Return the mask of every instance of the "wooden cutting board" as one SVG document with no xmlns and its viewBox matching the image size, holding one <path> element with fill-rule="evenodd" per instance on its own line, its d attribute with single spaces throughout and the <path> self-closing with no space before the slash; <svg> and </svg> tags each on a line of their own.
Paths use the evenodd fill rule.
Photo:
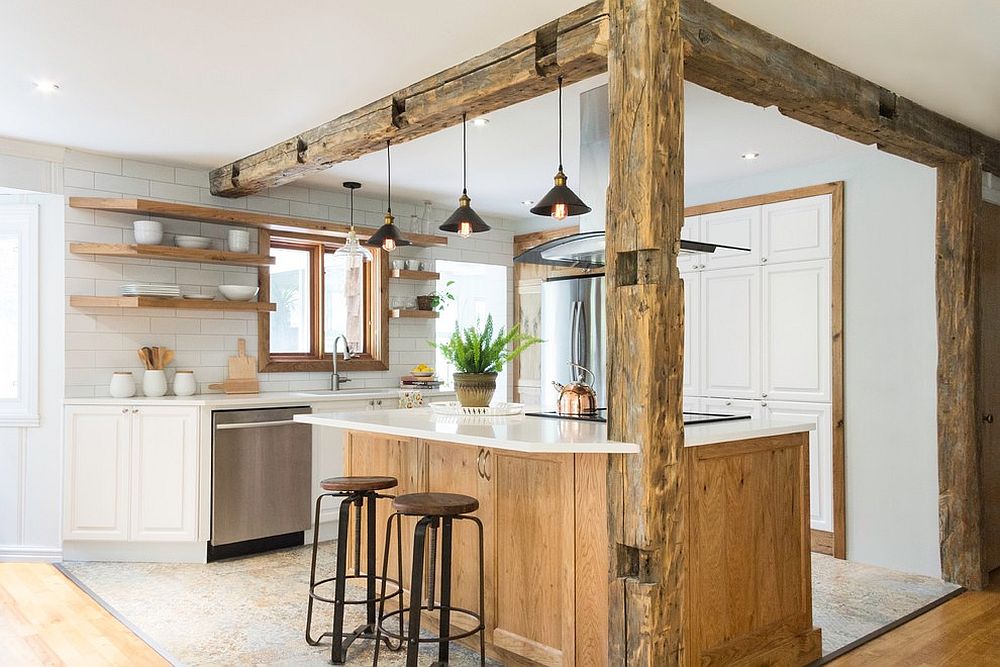
<svg viewBox="0 0 1000 667">
<path fill-rule="evenodd" d="M 222 383 L 208 385 L 210 389 L 221 389 L 228 394 L 259 393 L 259 381 L 257 371 L 257 359 L 246 355 L 246 340 L 241 338 L 238 341 L 238 355 L 229 358 L 228 369 L 228 378 Z"/>
</svg>

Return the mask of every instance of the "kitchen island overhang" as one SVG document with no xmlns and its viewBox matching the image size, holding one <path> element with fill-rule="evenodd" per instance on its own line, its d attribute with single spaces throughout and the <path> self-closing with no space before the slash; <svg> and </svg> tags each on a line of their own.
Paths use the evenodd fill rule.
<svg viewBox="0 0 1000 667">
<path fill-rule="evenodd" d="M 298 421 L 345 431 L 345 475 L 390 475 L 400 482 L 391 495 L 428 491 L 461 493 L 479 498 L 478 516 L 485 526 L 486 645 L 489 655 L 505 664 L 590 665 L 603 667 L 609 664 L 610 619 L 620 586 L 644 586 L 644 570 L 617 571 L 618 551 L 630 548 L 608 527 L 608 511 L 614 505 L 608 475 L 622 460 L 640 452 L 637 444 L 608 440 L 606 424 L 524 416 L 485 419 L 442 416 L 425 409 L 296 415 Z M 809 512 L 809 432 L 816 427 L 812 423 L 783 420 L 753 419 L 686 426 L 681 464 L 690 483 L 684 487 L 686 518 L 681 528 L 688 577 L 683 665 L 726 664 L 735 652 L 767 662 L 806 664 L 820 656 L 820 630 L 812 626 Z M 478 545 L 457 526 L 453 546 L 452 604 L 472 609 L 478 605 Z M 404 590 L 409 588 L 413 525 L 406 519 L 403 537 Z M 382 527 L 391 510 L 388 500 L 380 500 L 377 523 Z M 382 563 L 384 535 L 378 528 L 378 562 Z M 389 553 L 390 571 L 396 572 L 395 554 Z M 452 627 L 469 630 L 453 617 Z"/>
</svg>

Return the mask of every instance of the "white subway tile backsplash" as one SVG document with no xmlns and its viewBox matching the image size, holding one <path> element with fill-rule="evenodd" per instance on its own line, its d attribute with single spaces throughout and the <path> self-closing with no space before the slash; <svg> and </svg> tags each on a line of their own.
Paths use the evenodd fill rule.
<svg viewBox="0 0 1000 667">
<path fill-rule="evenodd" d="M 194 369 L 201 391 L 225 378 L 229 358 L 236 353 L 236 338 L 245 337 L 251 354 L 257 355 L 257 315 L 253 313 L 187 309 L 134 311 L 113 308 L 80 310 L 67 306 L 66 331 L 67 368 L 79 370 L 67 378 L 67 396 L 106 396 L 112 370 L 133 370 L 140 385 L 142 371 L 135 350 L 142 345 L 171 346 L 177 354 L 172 367 Z M 93 155 L 70 150 L 64 170 L 65 194 L 77 196 L 148 196 L 161 199 L 345 222 L 350 217 L 344 192 L 312 189 L 295 185 L 275 188 L 256 196 L 234 199 L 212 197 L 208 189 L 208 171 Z M 177 282 L 185 293 L 217 294 L 217 284 L 257 285 L 257 269 L 126 258 L 92 258 L 70 254 L 67 247 L 66 274 L 67 294 L 117 294 L 125 281 Z M 434 337 L 434 321 L 390 320 L 390 371 L 350 373 L 353 388 L 395 386 L 397 376 L 408 372 L 417 363 L 434 363 L 434 352 L 426 342 Z M 395 253 L 394 258 L 418 258 L 433 264 L 434 260 L 473 261 L 510 266 L 512 239 L 509 221 L 490 219 L 495 230 L 487 236 L 460 241 L 449 237 L 449 246 L 430 249 L 409 248 Z M 111 243 L 132 242 L 132 215 L 66 208 L 66 240 Z M 263 391 L 322 389 L 328 387 L 329 373 L 272 373 L 261 375 Z M 229 226 L 163 219 L 167 245 L 179 234 L 203 235 L 214 239 L 214 247 L 222 249 Z M 382 225 L 386 203 L 380 197 L 356 197 L 356 224 L 368 226 Z M 394 201 L 394 213 L 404 233 L 411 231 L 411 214 L 424 212 L 422 203 Z M 412 296 L 432 290 L 434 285 L 399 281 L 389 284 L 392 296 Z M 433 234 L 448 211 L 432 211 L 428 230 Z"/>
<path fill-rule="evenodd" d="M 174 167 L 125 159 L 122 164 L 122 175 L 129 176 L 152 181 L 157 181 L 169 183 L 173 183 L 175 171 Z"/>
<path fill-rule="evenodd" d="M 139 196 L 149 196 L 149 181 L 144 179 L 106 174 L 98 173 L 95 176 L 95 189 L 112 191 Z"/>
</svg>

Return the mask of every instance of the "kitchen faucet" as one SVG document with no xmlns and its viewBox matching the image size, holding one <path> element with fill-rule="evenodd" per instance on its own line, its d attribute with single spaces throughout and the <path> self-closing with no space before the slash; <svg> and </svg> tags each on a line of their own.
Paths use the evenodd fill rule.
<svg viewBox="0 0 1000 667">
<path fill-rule="evenodd" d="M 352 356 L 347 339 L 343 335 L 339 335 L 334 338 L 332 352 L 333 370 L 331 376 L 331 390 L 339 392 L 341 383 L 350 382 L 350 378 L 342 377 L 338 370 L 337 343 L 342 339 L 344 344 L 344 360 L 350 360 Z"/>
</svg>

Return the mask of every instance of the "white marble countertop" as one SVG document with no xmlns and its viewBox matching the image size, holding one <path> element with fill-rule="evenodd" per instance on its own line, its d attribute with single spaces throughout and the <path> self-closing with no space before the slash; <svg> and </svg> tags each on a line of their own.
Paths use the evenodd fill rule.
<svg viewBox="0 0 1000 667">
<path fill-rule="evenodd" d="M 496 418 L 436 416 L 429 408 L 405 410 L 389 410 L 342 413 L 318 413 L 294 416 L 295 420 L 322 426 L 408 438 L 420 438 L 475 446 L 534 453 L 638 453 L 638 444 L 608 440 L 606 424 L 599 423 L 524 416 Z M 698 446 L 810 431 L 816 429 L 812 423 L 786 420 L 748 419 L 687 426 L 685 430 L 685 446 Z"/>
<path fill-rule="evenodd" d="M 123 399 L 109 397 L 87 398 L 71 398 L 64 401 L 65 405 L 150 405 L 201 406 L 218 409 L 232 409 L 257 406 L 312 405 L 354 400 L 389 399 L 393 401 L 387 407 L 396 407 L 395 400 L 403 390 L 397 387 L 383 388 L 347 389 L 336 392 L 325 392 L 321 390 L 309 390 L 285 392 L 263 392 L 256 394 L 227 394 L 221 393 L 201 394 L 185 397 L 174 396 L 152 397 L 137 396 Z M 420 392 L 426 397 L 435 397 L 443 395 L 453 395 L 453 390 L 428 390 L 424 389 Z"/>
</svg>

